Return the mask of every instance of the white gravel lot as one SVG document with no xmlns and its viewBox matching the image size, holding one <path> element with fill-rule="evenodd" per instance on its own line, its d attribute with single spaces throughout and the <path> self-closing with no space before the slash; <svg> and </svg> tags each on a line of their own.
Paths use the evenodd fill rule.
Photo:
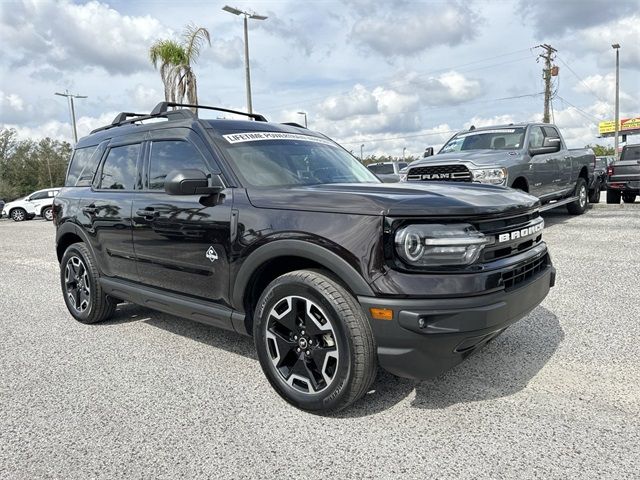
<svg viewBox="0 0 640 480">
<path fill-rule="evenodd" d="M 580 217 L 567 216 L 564 209 L 547 213 L 545 235 L 558 271 L 558 284 L 539 308 L 462 365 L 434 380 L 416 383 L 380 372 L 373 392 L 344 413 L 330 418 L 311 415 L 290 407 L 271 390 L 259 367 L 251 339 L 132 305 L 122 305 L 113 321 L 89 327 L 75 322 L 67 312 L 60 291 L 52 225 L 41 220 L 18 223 L 0 219 L 0 479 L 181 478 L 390 478 L 577 478 L 638 479 L 640 462 L 640 204 L 616 206 L 599 204 Z"/>
</svg>

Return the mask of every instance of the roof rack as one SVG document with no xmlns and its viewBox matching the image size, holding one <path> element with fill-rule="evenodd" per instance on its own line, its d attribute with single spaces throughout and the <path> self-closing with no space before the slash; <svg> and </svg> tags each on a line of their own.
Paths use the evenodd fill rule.
<svg viewBox="0 0 640 480">
<path fill-rule="evenodd" d="M 168 110 L 169 107 L 184 107 L 213 110 L 247 116 L 257 121 L 267 122 L 266 118 L 259 114 L 248 113 L 224 108 L 201 105 L 186 104 L 171 102 L 159 102 L 149 114 L 142 114 L 130 112 L 120 112 L 114 119 L 111 124 L 92 130 L 91 134 L 126 124 L 130 124 L 154 118 L 166 118 L 175 117 L 175 119 L 187 119 L 196 117 L 190 110 L 186 109 Z"/>
<path fill-rule="evenodd" d="M 302 125 L 295 122 L 283 122 L 282 125 L 285 125 L 297 127 L 305 129 L 307 129 L 307 127 L 305 127 Z"/>
<path fill-rule="evenodd" d="M 156 107 L 152 110 L 151 115 L 159 115 L 167 113 L 169 107 L 183 107 L 200 109 L 204 109 L 236 114 L 249 117 L 256 121 L 267 122 L 267 119 L 263 115 L 252 113 L 250 113 L 234 110 L 218 107 L 194 104 L 187 104 L 171 102 L 161 102 L 156 105 Z"/>
</svg>

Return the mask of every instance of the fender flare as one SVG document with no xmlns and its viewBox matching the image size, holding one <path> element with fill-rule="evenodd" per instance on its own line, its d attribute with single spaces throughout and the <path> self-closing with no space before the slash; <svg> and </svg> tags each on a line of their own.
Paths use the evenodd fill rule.
<svg viewBox="0 0 640 480">
<path fill-rule="evenodd" d="M 243 308 L 243 300 L 246 289 L 255 271 L 266 262 L 278 257 L 293 256 L 304 258 L 319 264 L 340 277 L 352 290 L 357 296 L 374 296 L 372 289 L 358 271 L 337 254 L 328 249 L 316 244 L 300 240 L 284 239 L 274 241 L 258 248 L 248 256 L 238 271 L 233 285 L 232 298 L 232 304 L 236 307 Z"/>
<path fill-rule="evenodd" d="M 61 224 L 57 227 L 56 238 L 56 253 L 57 255 L 58 246 L 62 238 L 67 234 L 73 234 L 81 239 L 89 249 L 94 258 L 97 259 L 93 246 L 88 236 L 84 230 L 76 224 L 72 222 L 68 221 Z M 97 269 L 101 270 L 100 268 Z"/>
</svg>

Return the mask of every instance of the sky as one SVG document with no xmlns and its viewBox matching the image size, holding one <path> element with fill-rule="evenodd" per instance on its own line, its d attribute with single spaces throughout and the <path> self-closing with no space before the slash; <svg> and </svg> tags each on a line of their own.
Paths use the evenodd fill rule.
<svg viewBox="0 0 640 480">
<path fill-rule="evenodd" d="M 272 121 L 304 123 L 299 111 L 307 112 L 309 128 L 323 132 L 359 156 L 361 144 L 364 155 L 420 155 L 427 146 L 439 146 L 456 131 L 474 126 L 541 120 L 543 108 L 542 51 L 535 46 L 546 43 L 557 49 L 558 77 L 554 77 L 553 119 L 560 128 L 570 148 L 596 143 L 611 145 L 611 139 L 597 139 L 597 122 L 614 118 L 615 53 L 610 44 L 620 43 L 620 118 L 640 116 L 640 0 L 495 0 L 439 1 L 373 0 L 305 1 L 301 0 L 257 1 L 125 0 L 104 1 L 38 0 L 24 1 L 0 0 L 0 128 L 15 128 L 21 138 L 50 137 L 72 141 L 69 111 L 65 98 L 53 94 L 65 90 L 88 97 L 75 102 L 79 137 L 111 121 L 119 111 L 148 112 L 164 97 L 160 76 L 148 60 L 148 49 L 157 38 L 179 38 L 184 26 L 191 23 L 209 29 L 212 44 L 203 48 L 196 66 L 200 103 L 242 110 L 246 108 L 242 19 L 221 10 L 225 4 L 269 16 L 265 21 L 249 20 L 249 32 L 253 109 Z"/>
</svg>

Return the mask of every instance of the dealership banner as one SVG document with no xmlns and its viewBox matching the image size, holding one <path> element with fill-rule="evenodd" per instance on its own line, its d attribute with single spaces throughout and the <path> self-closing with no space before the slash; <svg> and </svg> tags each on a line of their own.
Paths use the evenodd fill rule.
<svg viewBox="0 0 640 480">
<path fill-rule="evenodd" d="M 622 134 L 631 130 L 636 130 L 640 129 L 640 117 L 635 117 L 633 118 L 621 119 L 620 122 L 619 130 Z M 611 133 L 615 133 L 615 123 L 614 119 L 609 121 L 604 121 L 599 123 L 599 134 L 601 135 Z"/>
</svg>

